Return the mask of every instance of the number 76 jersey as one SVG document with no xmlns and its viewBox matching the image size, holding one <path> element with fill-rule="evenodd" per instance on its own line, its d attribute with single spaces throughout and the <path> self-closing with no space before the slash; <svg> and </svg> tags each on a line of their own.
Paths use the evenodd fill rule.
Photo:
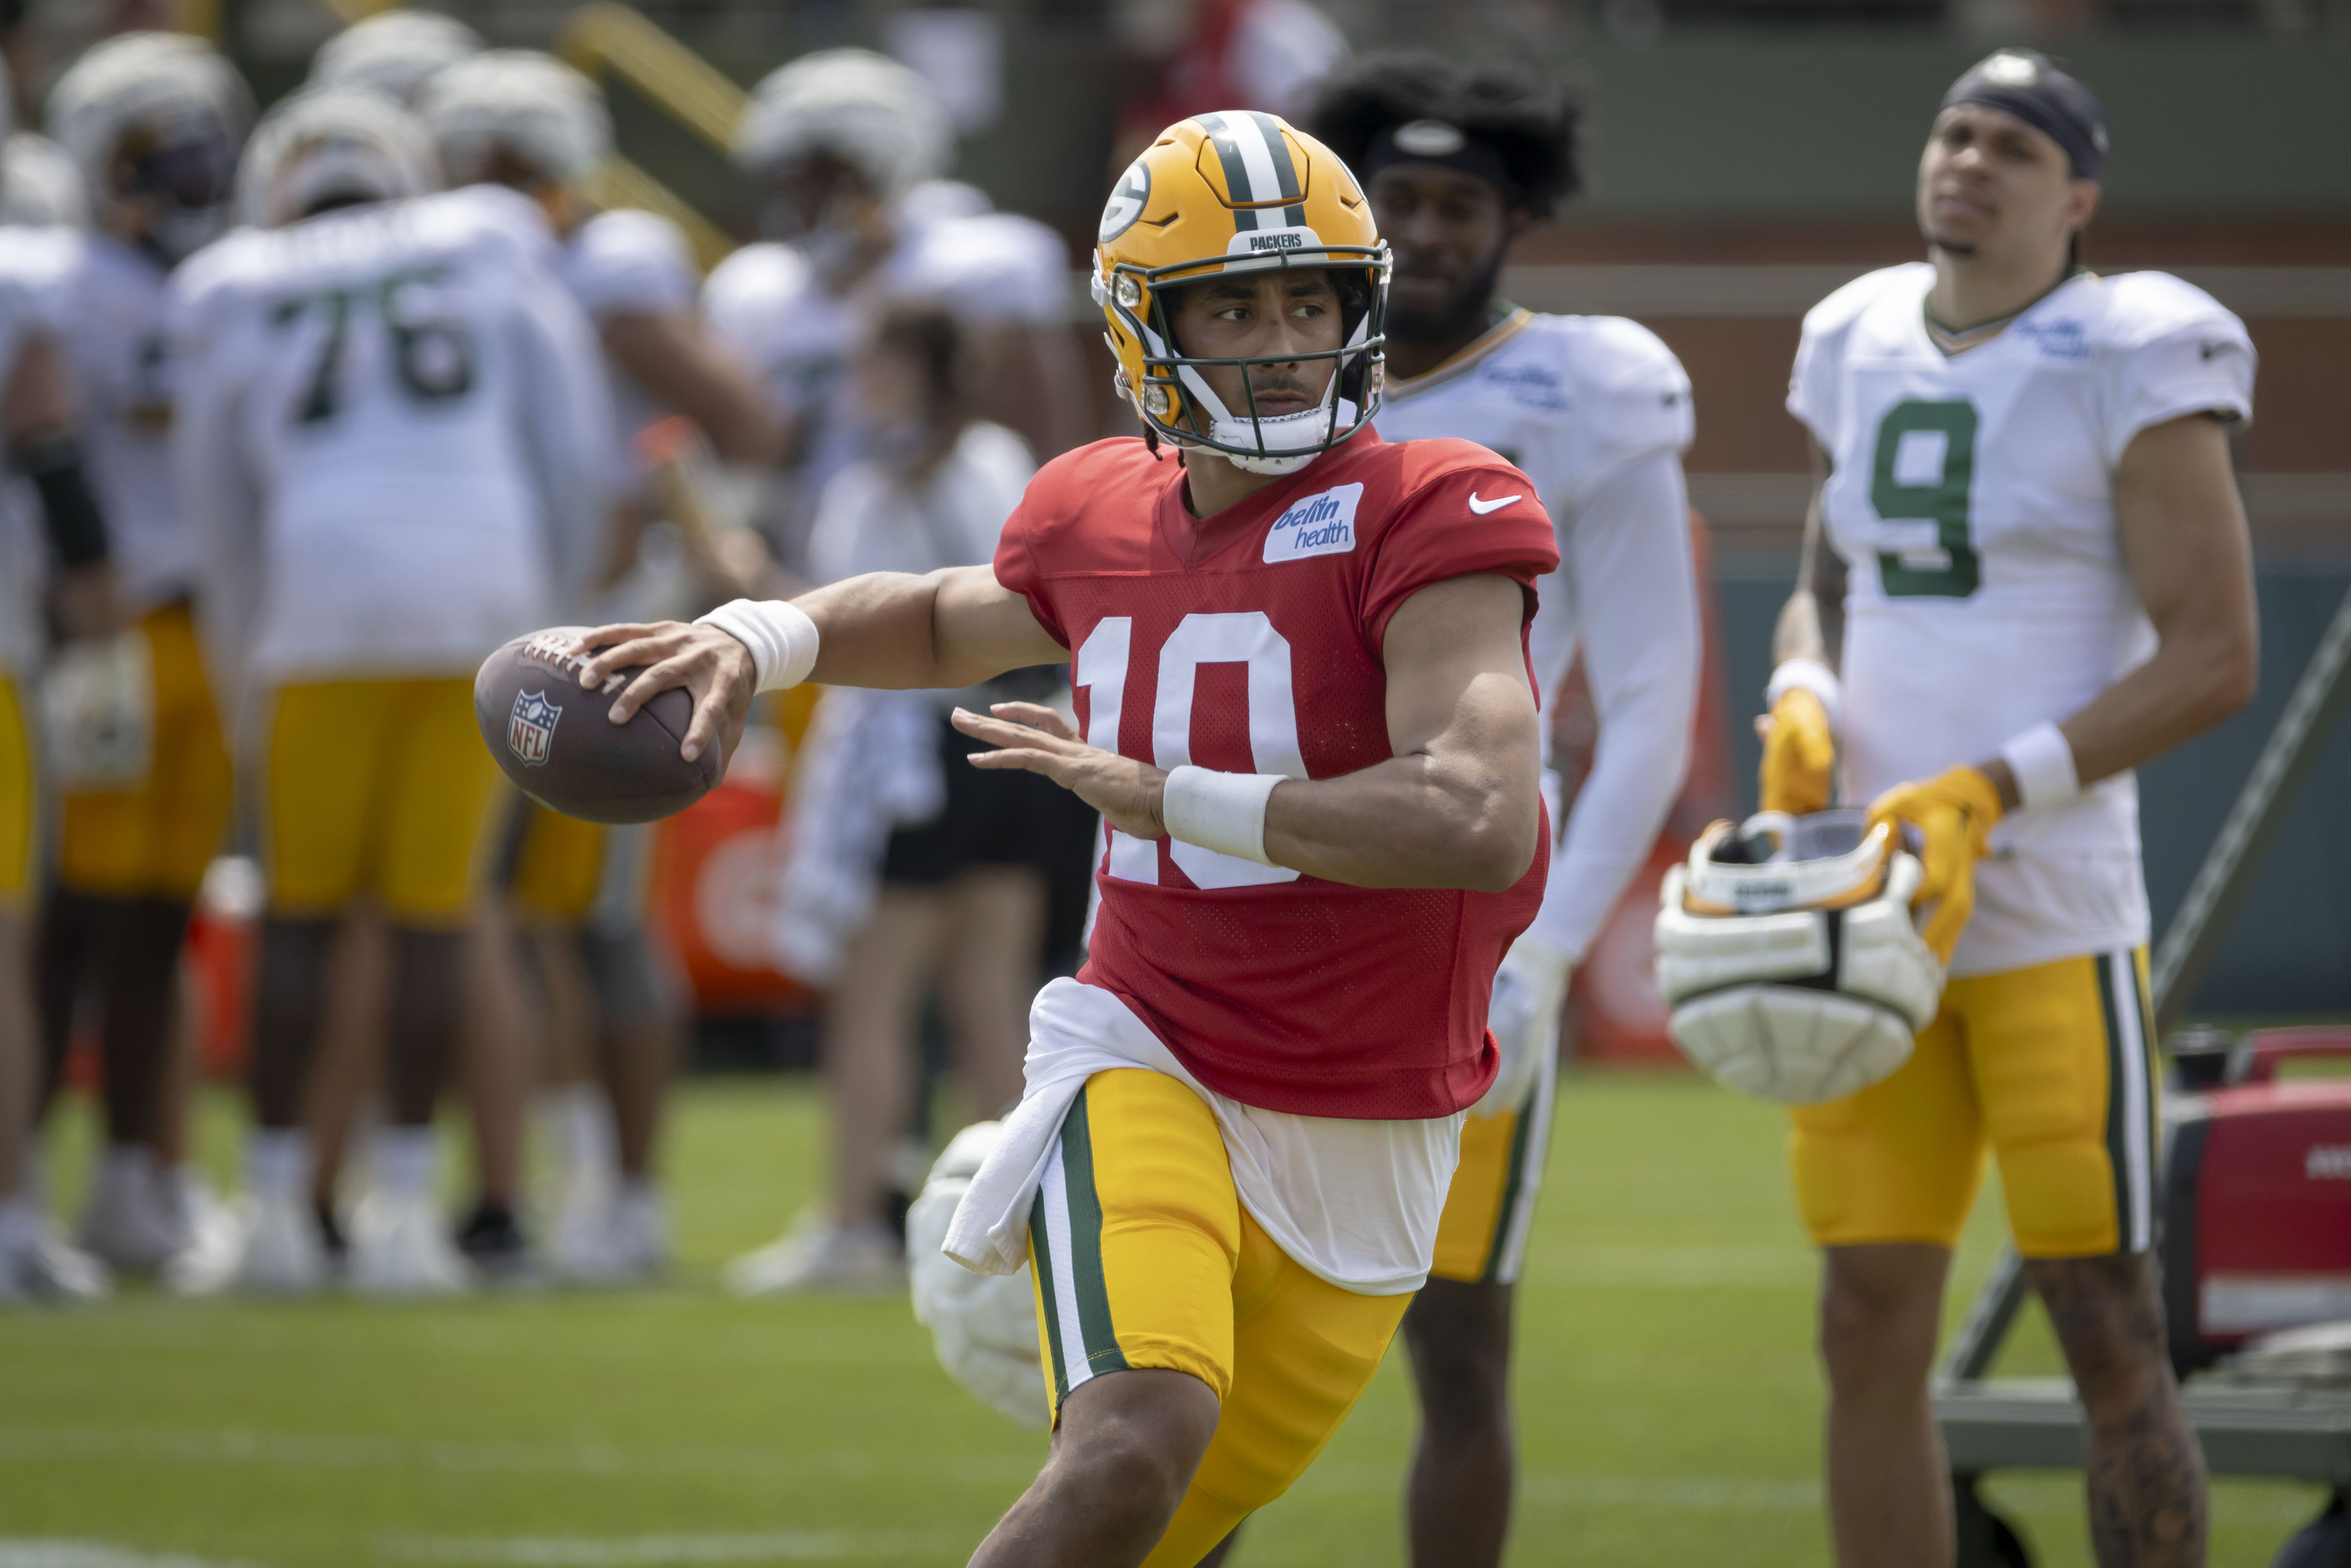
<svg viewBox="0 0 2351 1568">
<path fill-rule="evenodd" d="M 567 588 L 585 577 L 603 533 L 611 424 L 603 367 L 589 321 L 553 272 L 552 237 L 527 199 L 507 190 L 475 189 L 328 213 L 282 229 L 240 231 L 192 257 L 174 278 L 173 328 L 181 350 L 172 467 L 205 555 L 204 607 L 215 653 L 264 677 L 463 674 L 507 638 L 553 618 Z"/>
<path fill-rule="evenodd" d="M 1058 459 L 1038 474 L 1001 535 L 995 574 L 1071 653 L 1080 724 L 1089 743 L 1153 765 L 1326 779 L 1390 759 L 1382 641 L 1391 616 L 1417 590 L 1464 574 L 1506 575 L 1525 591 L 1521 638 L 1535 609 L 1535 581 L 1558 564 L 1551 522 L 1527 477 L 1482 447 L 1453 439 L 1388 444 L 1370 431 L 1205 521 L 1186 507 L 1182 464 L 1131 438 L 1100 442 Z M 1208 1088 L 1254 1107 L 1301 1115 L 1370 1120 L 1442 1118 L 1475 1102 L 1495 1071 L 1485 1020 L 1496 966 L 1541 904 L 1549 845 L 1518 883 L 1505 892 L 1359 889 L 1168 840 L 1144 841 L 1110 830 L 1097 877 L 1102 900 L 1083 981 L 1113 990 Z"/>
<path fill-rule="evenodd" d="M 1893 784 L 1986 758 L 2034 723 L 2064 721 L 2153 651 L 2154 636 L 2124 561 L 2114 507 L 2114 472 L 2141 430 L 2189 414 L 2249 418 L 2255 355 L 2241 323 L 2202 291 L 2164 274 L 2077 275 L 2033 304 L 1988 340 L 1948 356 L 1928 334 L 1924 309 L 1934 270 L 1924 262 L 1870 273 L 1834 293 L 1807 315 L 1788 402 L 1834 465 L 1821 501 L 1827 536 L 1850 570 L 1843 655 L 1845 797 L 1864 803 Z M 2103 780 L 2066 807 L 2014 813 L 1993 834 L 1993 857 L 1978 873 L 1978 905 L 1950 966 L 1955 976 L 1992 973 L 2147 940 L 2134 780 L 2126 774 Z"/>
</svg>

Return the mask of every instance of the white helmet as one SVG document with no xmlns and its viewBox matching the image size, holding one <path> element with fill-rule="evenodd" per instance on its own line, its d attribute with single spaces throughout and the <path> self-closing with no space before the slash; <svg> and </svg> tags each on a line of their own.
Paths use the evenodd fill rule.
<svg viewBox="0 0 2351 1568">
<path fill-rule="evenodd" d="M 1886 824 L 1866 828 L 1861 810 L 1834 810 L 1799 819 L 1762 812 L 1735 830 L 1728 821 L 1713 824 L 1665 880 L 1655 933 L 1659 988 L 1673 1009 L 1668 1030 L 1684 1053 L 1719 1081 L 1751 1094 L 1801 1105 L 1844 1098 L 1892 1074 L 1912 1053 L 1915 1031 L 1933 1021 L 1944 987 L 1944 968 L 1916 930 L 1910 911 L 1922 870 Z"/>
<path fill-rule="evenodd" d="M 325 42 L 314 57 L 309 77 L 310 86 L 365 87 L 411 104 L 435 73 L 484 49 L 484 40 L 473 28 L 449 16 L 427 11 L 398 8 L 382 11 L 356 22 Z"/>
<path fill-rule="evenodd" d="M 1041 1363 L 1035 1299 L 1027 1266 L 1007 1275 L 985 1275 L 967 1269 L 940 1250 L 956 1207 L 1003 1129 L 992 1120 L 963 1128 L 943 1152 L 906 1218 L 910 1293 L 917 1321 L 932 1330 L 937 1359 L 956 1383 L 983 1402 L 1023 1426 L 1042 1429 L 1051 1419 Z"/>
<path fill-rule="evenodd" d="M 737 163 L 756 177 L 766 177 L 815 155 L 831 155 L 856 169 L 878 197 L 892 201 L 946 167 L 952 151 L 952 127 L 928 83 L 913 69 L 885 56 L 852 47 L 812 52 L 777 69 L 759 82 L 734 135 L 733 152 Z"/>
<path fill-rule="evenodd" d="M 329 207 L 399 199 L 425 193 L 439 187 L 439 169 L 429 135 L 417 117 L 392 99 L 366 88 L 309 88 L 280 102 L 260 121 L 237 173 L 237 206 L 241 221 L 263 227 L 281 226 Z"/>
<path fill-rule="evenodd" d="M 587 77 L 549 55 L 528 50 L 493 50 L 475 55 L 444 70 L 425 88 L 418 106 L 453 183 L 473 183 L 486 178 L 496 157 L 503 153 L 546 179 L 567 183 L 584 176 L 611 152 L 613 128 L 600 89 Z"/>
<path fill-rule="evenodd" d="M 209 44 L 186 35 L 136 31 L 103 41 L 87 51 L 58 81 L 49 99 L 48 133 L 70 156 L 101 219 L 134 216 L 155 248 L 175 260 L 216 237 L 225 227 L 238 150 L 253 115 L 250 96 L 233 66 Z"/>
</svg>

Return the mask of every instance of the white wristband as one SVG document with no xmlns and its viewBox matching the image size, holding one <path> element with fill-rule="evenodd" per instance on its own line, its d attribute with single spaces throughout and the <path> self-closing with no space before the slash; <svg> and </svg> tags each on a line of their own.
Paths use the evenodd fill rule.
<svg viewBox="0 0 2351 1568">
<path fill-rule="evenodd" d="M 2043 721 L 2013 737 L 1999 750 L 2014 778 L 2021 809 L 2036 810 L 2064 805 L 2079 797 L 2081 787 L 2070 745 L 2054 723 Z"/>
<path fill-rule="evenodd" d="M 1179 841 L 1262 864 L 1272 865 L 1264 850 L 1264 826 L 1270 795 L 1285 775 L 1226 773 L 1185 764 L 1170 771 L 1164 784 L 1162 819 L 1169 834 Z"/>
<path fill-rule="evenodd" d="M 1840 722 L 1842 694 L 1841 681 L 1835 672 L 1819 661 L 1802 656 L 1782 661 L 1774 670 L 1766 689 L 1766 712 L 1776 706 L 1781 697 L 1792 690 L 1802 689 L 1813 693 L 1821 703 L 1833 727 Z"/>
<path fill-rule="evenodd" d="M 701 617 L 696 623 L 722 630 L 743 643 L 754 659 L 758 692 L 795 686 L 807 679 L 818 658 L 819 632 L 812 620 L 794 604 L 778 601 L 767 601 L 736 599 Z"/>
</svg>

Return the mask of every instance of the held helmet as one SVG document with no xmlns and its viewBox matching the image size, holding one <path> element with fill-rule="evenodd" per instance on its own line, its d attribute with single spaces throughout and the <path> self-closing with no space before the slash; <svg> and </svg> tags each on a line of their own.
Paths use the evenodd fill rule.
<svg viewBox="0 0 2351 1568">
<path fill-rule="evenodd" d="M 1886 823 L 1868 827 L 1861 811 L 1842 809 L 1795 819 L 1780 812 L 1760 813 L 1740 826 L 1715 822 L 1665 880 L 1655 933 L 1660 992 L 1673 1008 L 1668 1032 L 1687 1056 L 1725 1084 L 1766 1098 L 1803 1105 L 1844 1097 L 1890 1075 L 1910 1057 L 1916 1031 L 1932 1022 L 1944 988 L 1944 969 L 1915 927 L 1910 908 L 1923 873 Z"/>
<path fill-rule="evenodd" d="M 1355 178 L 1329 149 L 1270 113 L 1230 110 L 1193 117 L 1168 128 L 1122 175 L 1102 214 L 1092 293 L 1108 321 L 1106 339 L 1119 364 L 1120 387 L 1151 431 L 1182 446 L 1217 451 L 1250 473 L 1290 474 L 1369 426 L 1381 401 L 1390 255 Z M 1343 346 L 1331 351 L 1239 359 L 1186 358 L 1175 340 L 1165 291 L 1217 275 L 1290 267 L 1329 268 L 1343 304 Z M 1321 407 L 1259 420 L 1253 406 L 1228 410 L 1199 371 L 1204 365 L 1250 367 L 1310 360 L 1335 361 Z"/>
</svg>

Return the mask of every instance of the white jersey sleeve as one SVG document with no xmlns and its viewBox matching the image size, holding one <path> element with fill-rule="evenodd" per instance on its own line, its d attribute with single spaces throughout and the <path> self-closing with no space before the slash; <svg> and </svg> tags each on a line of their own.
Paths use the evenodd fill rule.
<svg viewBox="0 0 2351 1568">
<path fill-rule="evenodd" d="M 1868 273 L 1838 288 L 1805 313 L 1785 407 L 1807 428 L 1824 451 L 1836 451 L 1838 423 L 1843 415 L 1842 381 L 1845 344 L 1859 317 L 1890 289 L 1915 285 L 1922 273 L 1932 273 L 1928 263 L 1909 263 Z"/>
<path fill-rule="evenodd" d="M 600 563 L 610 533 L 612 467 L 608 445 L 614 427 L 611 389 L 591 323 L 580 304 L 549 276 L 541 274 L 548 287 L 525 286 L 517 291 L 509 332 L 518 377 L 526 465 L 540 499 L 551 580 L 558 605 L 570 606 L 580 598 Z"/>
<path fill-rule="evenodd" d="M 697 272 L 687 239 L 674 223 L 651 213 L 626 208 L 601 213 L 580 228 L 565 249 L 562 269 L 565 280 L 590 318 L 600 324 L 609 316 L 622 314 L 686 314 L 695 308 Z"/>
<path fill-rule="evenodd" d="M 78 247 L 78 237 L 65 229 L 10 228 L 0 249 L 0 385 L 12 377 L 28 343 L 42 333 L 57 329 L 66 280 L 70 277 Z M 0 672 L 26 667 L 37 658 L 42 637 L 38 607 L 40 587 L 46 576 L 48 550 L 37 529 L 38 504 L 28 483 L 12 476 L 0 486 Z"/>
<path fill-rule="evenodd" d="M 168 320 L 172 354 L 189 394 L 182 402 L 171 431 L 172 474 L 202 566 L 197 601 L 207 663 L 225 715 L 239 711 L 258 626 L 266 568 L 262 549 L 266 519 L 257 466 L 246 442 L 247 372 L 266 350 L 259 318 L 246 289 L 256 258 L 256 231 L 241 231 L 191 257 L 173 277 Z"/>
<path fill-rule="evenodd" d="M 1701 636 L 1680 447 L 1658 447 L 1614 469 L 1579 505 L 1566 539 L 1560 587 L 1571 594 L 1599 730 L 1592 767 L 1573 804 L 1533 930 L 1555 948 L 1580 960 L 1656 841 L 1687 772 L 1701 656 Z"/>
<path fill-rule="evenodd" d="M 2105 322 L 2116 340 L 2101 358 L 2106 462 L 2116 465 L 2134 436 L 2150 426 L 2189 414 L 2209 413 L 2240 423 L 2250 421 L 2256 355 L 2243 323 L 2201 289 L 2162 273 L 2136 273 L 2111 278 Z"/>
</svg>

